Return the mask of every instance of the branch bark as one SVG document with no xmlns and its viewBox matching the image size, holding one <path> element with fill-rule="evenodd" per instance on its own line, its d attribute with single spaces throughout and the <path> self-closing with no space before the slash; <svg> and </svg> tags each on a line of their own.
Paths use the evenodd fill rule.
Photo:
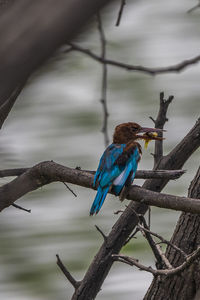
<svg viewBox="0 0 200 300">
<path fill-rule="evenodd" d="M 89 172 L 73 169 L 63 166 L 51 161 L 47 161 L 38 164 L 31 168 L 27 169 L 27 171 L 23 173 L 15 179 L 8 183 L 0 187 L 0 211 L 13 204 L 15 201 L 29 192 L 37 189 L 44 185 L 57 181 L 70 183 L 93 189 L 93 183 L 94 175 Z M 200 213 L 200 202 L 195 199 L 170 195 L 153 192 L 138 186 L 132 186 L 129 191 L 126 199 L 132 200 L 159 207 L 168 208 L 190 212 Z"/>
<path fill-rule="evenodd" d="M 187 171 L 183 170 L 153 170 L 155 171 L 149 170 L 138 170 L 136 173 L 135 178 L 140 179 L 158 178 L 177 179 L 181 176 Z M 0 170 L 0 178 L 5 177 L 14 176 L 18 176 L 24 173 L 30 169 L 30 167 L 28 168 L 24 168 L 10 169 Z M 74 170 L 81 170 L 79 171 L 84 172 L 95 175 L 95 171 L 83 170 L 77 168 Z M 68 167 L 66 167 L 66 172 L 68 169 Z M 64 168 L 65 168 L 65 166 L 61 166 Z"/>
<path fill-rule="evenodd" d="M 182 276 L 176 276 L 172 278 L 166 278 L 165 280 L 161 281 L 156 278 L 153 281 L 144 299 L 147 300 L 151 300 L 184 299 L 182 300 L 194 299 L 200 288 L 200 261 L 198 260 L 183 272 Z M 172 238 L 170 242 L 180 248 L 185 252 L 184 253 L 190 254 L 197 249 L 200 244 L 200 215 L 185 213 L 183 213 L 180 217 L 175 230 Z M 169 260 L 173 265 L 177 267 L 181 265 L 184 260 L 183 256 L 169 245 L 167 248 L 166 255 Z M 200 166 L 195 177 L 192 182 L 189 189 L 188 196 L 193 197 L 200 199 Z"/>
</svg>

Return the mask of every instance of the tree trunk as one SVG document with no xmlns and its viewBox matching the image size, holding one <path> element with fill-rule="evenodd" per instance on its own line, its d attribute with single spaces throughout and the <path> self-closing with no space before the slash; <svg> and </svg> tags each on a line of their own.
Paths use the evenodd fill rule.
<svg viewBox="0 0 200 300">
<path fill-rule="evenodd" d="M 179 299 L 183 300 L 200 299 L 198 295 L 200 287 L 200 260 L 196 260 L 192 265 L 179 275 L 174 276 L 169 278 L 165 277 L 155 277 L 147 293 L 144 298 L 144 300 L 175 300 Z M 176 245 L 180 248 L 187 254 L 189 254 L 195 250 L 200 244 L 200 215 L 187 213 L 182 213 L 177 224 L 176 228 L 172 237 L 171 242 Z M 184 259 L 182 255 L 178 252 L 169 246 L 168 246 L 166 251 L 166 255 L 172 265 L 175 267 L 183 263 Z M 200 199 L 200 168 L 199 168 L 195 177 L 191 183 L 188 194 L 189 197 L 198 198 Z"/>
</svg>

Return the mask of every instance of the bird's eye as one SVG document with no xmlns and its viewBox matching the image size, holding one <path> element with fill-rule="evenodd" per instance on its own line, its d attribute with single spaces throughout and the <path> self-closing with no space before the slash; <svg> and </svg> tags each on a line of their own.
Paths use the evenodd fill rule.
<svg viewBox="0 0 200 300">
<path fill-rule="evenodd" d="M 132 127 L 132 131 L 134 132 L 138 130 L 138 128 L 136 127 Z"/>
</svg>

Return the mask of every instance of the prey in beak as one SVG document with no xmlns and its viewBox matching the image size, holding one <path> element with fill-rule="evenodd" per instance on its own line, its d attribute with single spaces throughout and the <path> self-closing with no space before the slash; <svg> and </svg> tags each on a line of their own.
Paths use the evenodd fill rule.
<svg viewBox="0 0 200 300">
<path fill-rule="evenodd" d="M 142 135 L 138 135 L 137 133 L 137 137 L 144 140 L 145 141 L 144 148 L 147 149 L 148 145 L 151 140 L 156 140 L 160 141 L 164 139 L 161 135 L 162 135 L 162 133 L 166 131 L 166 130 L 155 128 L 149 128 L 143 127 L 141 128 L 139 133 L 143 133 Z"/>
</svg>

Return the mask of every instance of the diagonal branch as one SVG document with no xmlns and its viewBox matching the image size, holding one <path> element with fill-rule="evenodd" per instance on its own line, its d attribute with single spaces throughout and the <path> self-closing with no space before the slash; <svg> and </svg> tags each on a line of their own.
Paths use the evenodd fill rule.
<svg viewBox="0 0 200 300">
<path fill-rule="evenodd" d="M 8 115 L 12 108 L 17 98 L 21 92 L 25 84 L 25 82 L 22 83 L 24 84 L 21 84 L 15 89 L 14 90 L 11 94 L 6 100 L 2 106 L 0 106 L 0 128 L 1 128 Z"/>
<path fill-rule="evenodd" d="M 81 282 L 76 281 L 71 274 L 64 265 L 61 260 L 58 254 L 56 254 L 57 260 L 57 264 L 58 266 L 65 276 L 75 289 L 77 289 L 79 287 L 80 283 Z"/>
<path fill-rule="evenodd" d="M 121 19 L 124 7 L 126 4 L 126 0 L 121 0 L 120 8 L 119 11 L 116 23 L 116 26 L 119 26 L 120 24 Z"/>
<path fill-rule="evenodd" d="M 170 246 L 170 247 L 175 249 L 176 251 L 181 253 L 184 258 L 186 258 L 187 255 L 186 254 L 183 250 L 175 245 L 169 241 L 165 239 L 160 235 L 154 232 L 153 232 L 146 228 L 138 224 L 138 226 L 137 227 L 142 230 L 152 235 L 153 236 L 154 236 L 159 239 L 160 239 L 161 243 L 164 243 Z"/>
</svg>

